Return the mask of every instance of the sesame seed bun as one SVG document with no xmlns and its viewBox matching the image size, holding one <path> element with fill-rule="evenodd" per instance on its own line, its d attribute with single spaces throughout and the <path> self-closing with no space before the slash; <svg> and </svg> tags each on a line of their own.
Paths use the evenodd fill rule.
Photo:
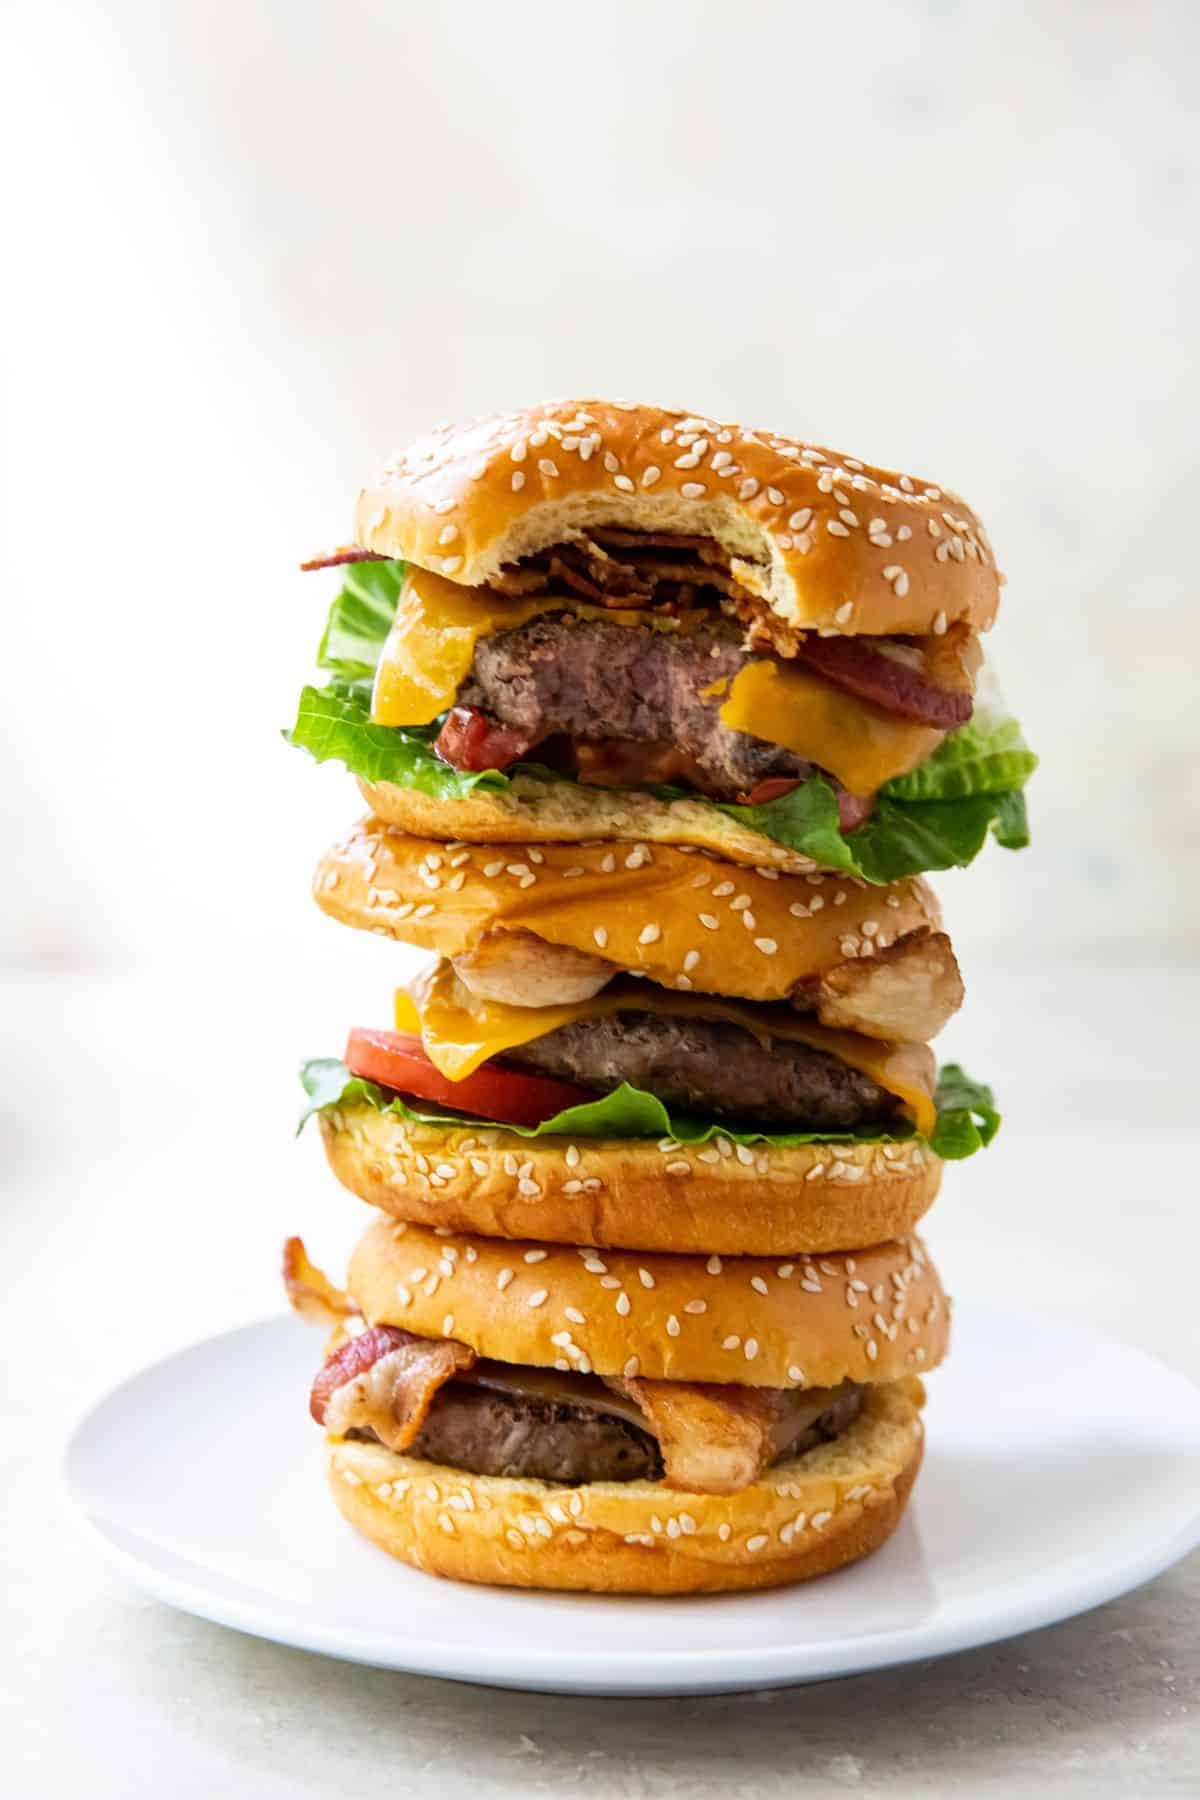
<svg viewBox="0 0 1200 1800">
<path fill-rule="evenodd" d="M 505 790 L 477 789 L 465 799 L 434 799 L 414 789 L 385 782 L 357 782 L 364 799 L 380 820 L 418 836 L 446 840 L 467 840 L 497 843 L 570 843 L 598 839 L 694 847 L 740 865 L 762 866 L 803 875 L 818 866 L 812 859 L 749 829 L 708 803 L 686 798 L 667 800 L 649 793 L 589 786 L 571 781 L 549 781 L 516 772 Z"/>
<path fill-rule="evenodd" d="M 418 1569 L 454 1579 L 497 1585 L 620 1593 L 683 1594 L 774 1587 L 821 1575 L 868 1555 L 888 1539 L 902 1515 L 923 1456 L 922 1383 L 907 1377 L 868 1390 L 860 1417 L 834 1440 L 771 1468 L 760 1480 L 732 1495 L 692 1494 L 647 1481 L 566 1486 L 538 1481 L 473 1475 L 392 1452 L 378 1445 L 334 1438 L 327 1445 L 329 1487 L 342 1516 L 380 1548 Z"/>
<path fill-rule="evenodd" d="M 940 909 L 932 889 L 918 877 L 881 889 L 849 877 L 831 874 L 785 875 L 763 868 L 730 868 L 703 854 L 640 842 L 628 851 L 607 843 L 526 845 L 515 851 L 494 845 L 456 844 L 417 838 L 368 817 L 325 854 L 314 876 L 314 895 L 320 907 L 337 920 L 452 957 L 471 951 L 490 930 L 525 930 L 545 942 L 603 956 L 619 969 L 639 973 L 662 985 L 761 1000 L 787 1000 L 797 984 L 912 938 L 915 950 L 940 926 Z"/>
<path fill-rule="evenodd" d="M 917 1140 L 894 1144 L 858 1142 L 739 1146 L 719 1136 L 706 1145 L 686 1146 L 666 1140 L 532 1139 L 468 1121 L 452 1126 L 421 1125 L 366 1105 L 329 1108 L 318 1116 L 328 1161 L 341 1183 L 359 1198 L 404 1221 L 503 1239 L 534 1239 L 636 1250 L 782 1257 L 876 1244 L 907 1235 L 930 1207 L 941 1184 L 942 1162 Z"/>
<path fill-rule="evenodd" d="M 846 634 L 927 634 L 959 620 L 978 630 L 993 624 L 1000 583 L 983 526 L 961 500 L 938 486 L 794 439 L 651 406 L 573 399 L 444 427 L 395 456 L 358 497 L 354 541 L 380 554 L 407 560 L 468 586 L 485 584 L 507 565 L 601 525 L 687 532 L 715 539 L 735 560 L 734 574 L 759 589 L 762 605 L 791 628 L 838 630 Z"/>
<path fill-rule="evenodd" d="M 351 1259 L 346 1287 L 370 1324 L 393 1324 L 423 1336 L 456 1338 L 486 1357 L 509 1363 L 580 1369 L 600 1375 L 773 1387 L 833 1387 L 845 1380 L 872 1384 L 926 1371 L 943 1360 L 949 1337 L 949 1307 L 936 1271 L 916 1238 L 813 1260 L 598 1252 L 523 1241 L 511 1242 L 433 1231 L 380 1218 L 367 1228 Z"/>
</svg>

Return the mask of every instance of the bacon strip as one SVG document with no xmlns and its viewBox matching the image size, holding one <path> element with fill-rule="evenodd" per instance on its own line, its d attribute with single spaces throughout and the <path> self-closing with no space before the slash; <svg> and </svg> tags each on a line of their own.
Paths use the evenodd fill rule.
<svg viewBox="0 0 1200 1800">
<path fill-rule="evenodd" d="M 288 1299 L 293 1308 L 306 1322 L 331 1327 L 338 1325 L 348 1317 L 357 1315 L 359 1309 L 349 1295 L 335 1286 L 309 1259 L 303 1241 L 298 1237 L 290 1237 L 284 1244 L 282 1263 L 283 1280 Z"/>
<path fill-rule="evenodd" d="M 784 1396 L 775 1390 L 655 1380 L 633 1379 L 613 1384 L 636 1400 L 659 1444 L 663 1460 L 665 1485 L 697 1492 L 732 1493 L 752 1484 L 775 1457 L 773 1428 Z"/>
<path fill-rule="evenodd" d="M 862 637 L 806 637 L 797 645 L 796 658 L 832 684 L 899 717 L 945 731 L 966 723 L 973 713 L 973 698 L 969 692 L 951 692 L 925 679 L 918 671 L 872 648 Z"/>
<path fill-rule="evenodd" d="M 298 567 L 305 572 L 360 562 L 390 560 L 387 556 L 355 546 L 340 546 L 334 551 L 320 555 L 302 562 Z"/>
<path fill-rule="evenodd" d="M 477 1352 L 456 1340 L 421 1338 L 394 1326 L 377 1325 L 346 1341 L 329 1356 L 311 1385 L 310 1406 L 312 1417 L 334 1435 L 343 1435 L 351 1429 L 369 1429 L 388 1448 L 403 1452 L 418 1435 L 441 1388 L 458 1374 L 473 1368 Z"/>
</svg>

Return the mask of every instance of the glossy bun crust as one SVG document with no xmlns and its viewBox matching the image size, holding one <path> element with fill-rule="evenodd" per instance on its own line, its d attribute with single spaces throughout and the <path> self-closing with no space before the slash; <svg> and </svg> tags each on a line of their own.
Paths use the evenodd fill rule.
<svg viewBox="0 0 1200 1800">
<path fill-rule="evenodd" d="M 949 1306 L 936 1271 L 917 1238 L 819 1258 L 770 1259 L 589 1250 L 438 1232 L 380 1218 L 365 1232 L 351 1259 L 346 1287 L 370 1324 L 393 1324 L 422 1336 L 456 1338 L 492 1360 L 606 1375 L 768 1387 L 834 1387 L 845 1380 L 871 1384 L 929 1371 L 944 1358 L 949 1340 Z"/>
<path fill-rule="evenodd" d="M 522 929 L 546 941 L 596 955 L 663 985 L 762 1000 L 787 1000 L 796 984 L 850 960 L 875 955 L 908 935 L 941 928 L 940 908 L 933 891 L 921 878 L 909 878 L 882 889 L 842 874 L 791 875 L 736 866 L 667 845 L 593 843 L 512 848 L 417 838 L 368 817 L 327 852 L 314 875 L 314 895 L 321 909 L 344 924 L 373 930 L 450 958 L 470 950 L 488 930 Z"/>
<path fill-rule="evenodd" d="M 871 1389 L 858 1420 L 835 1440 L 770 1469 L 759 1482 L 732 1495 L 692 1494 L 652 1482 L 598 1483 L 572 1487 L 527 1480 L 477 1476 L 404 1456 L 372 1444 L 334 1439 L 327 1446 L 329 1487 L 343 1517 L 384 1551 L 423 1571 L 459 1580 L 516 1587 L 649 1594 L 708 1593 L 780 1586 L 821 1575 L 868 1555 L 888 1539 L 902 1515 L 921 1462 L 923 1388 L 909 1377 Z"/>
<path fill-rule="evenodd" d="M 330 1166 L 346 1189 L 397 1219 L 502 1239 L 522 1238 L 650 1251 L 778 1256 L 876 1244 L 907 1235 L 930 1207 L 941 1184 L 942 1162 L 926 1145 L 915 1140 L 894 1144 L 855 1142 L 740 1147 L 719 1135 L 702 1146 L 680 1146 L 666 1140 L 528 1139 L 468 1121 L 449 1127 L 421 1125 L 366 1105 L 336 1107 L 320 1114 L 320 1128 Z"/>
<path fill-rule="evenodd" d="M 984 630 L 994 621 L 1001 584 L 982 524 L 961 499 L 936 485 L 795 439 L 666 409 L 623 402 L 569 400 L 443 427 L 393 456 L 356 502 L 355 541 L 366 549 L 416 563 L 469 587 L 487 583 L 504 566 L 601 525 L 699 534 L 715 540 L 735 559 L 733 571 L 785 625 L 853 633 L 927 635 L 960 620 Z"/>
</svg>

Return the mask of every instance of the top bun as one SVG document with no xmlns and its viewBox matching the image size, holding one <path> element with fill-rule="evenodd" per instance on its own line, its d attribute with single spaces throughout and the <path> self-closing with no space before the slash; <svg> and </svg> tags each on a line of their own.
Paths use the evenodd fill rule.
<svg viewBox="0 0 1200 1800">
<path fill-rule="evenodd" d="M 666 409 L 620 401 L 568 400 L 441 427 L 391 459 L 358 497 L 354 539 L 365 549 L 411 562 L 472 588 L 490 582 L 503 567 L 602 525 L 693 533 L 713 539 L 735 559 L 734 575 L 790 627 L 854 634 L 939 634 L 956 621 L 980 631 L 994 623 L 1001 581 L 982 523 L 957 496 L 939 486 L 801 441 Z"/>
<path fill-rule="evenodd" d="M 928 1371 L 942 1361 L 949 1343 L 949 1305 L 936 1270 L 916 1236 L 846 1253 L 780 1259 L 624 1252 L 471 1236 L 378 1218 L 367 1230 L 352 1255 L 346 1286 L 369 1324 L 394 1324 L 422 1336 L 456 1338 L 486 1357 L 510 1363 L 661 1380 L 776 1387 L 832 1387 L 847 1379 L 868 1384 Z"/>
</svg>

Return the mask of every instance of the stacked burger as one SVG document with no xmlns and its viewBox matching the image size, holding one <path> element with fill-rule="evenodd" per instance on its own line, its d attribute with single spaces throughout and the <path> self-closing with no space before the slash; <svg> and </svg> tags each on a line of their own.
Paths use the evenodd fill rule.
<svg viewBox="0 0 1200 1800">
<path fill-rule="evenodd" d="M 343 1060 L 310 1062 L 303 1078 L 335 1174 L 376 1212 L 339 1290 L 290 1241 L 284 1275 L 294 1304 L 333 1331 L 310 1394 L 338 1507 L 370 1539 L 410 1564 L 461 1580 L 667 1594 L 778 1585 L 839 1567 L 883 1543 L 901 1515 L 922 1457 L 922 1379 L 948 1348 L 948 1302 L 914 1229 L 938 1192 L 944 1163 L 983 1148 L 998 1126 L 990 1093 L 928 1047 L 963 999 L 956 959 L 925 871 L 970 862 L 990 834 L 1009 848 L 1026 842 L 1022 789 L 1035 761 L 981 673 L 979 634 L 994 622 L 1001 580 L 977 517 L 949 492 L 801 441 L 626 402 L 568 401 L 443 429 L 394 458 L 358 500 L 353 544 L 306 566 L 343 568 L 319 657 L 328 683 L 304 691 L 292 741 L 353 771 L 371 812 L 321 860 L 314 893 L 330 916 L 431 953 L 378 1019 L 351 1028 Z"/>
</svg>

